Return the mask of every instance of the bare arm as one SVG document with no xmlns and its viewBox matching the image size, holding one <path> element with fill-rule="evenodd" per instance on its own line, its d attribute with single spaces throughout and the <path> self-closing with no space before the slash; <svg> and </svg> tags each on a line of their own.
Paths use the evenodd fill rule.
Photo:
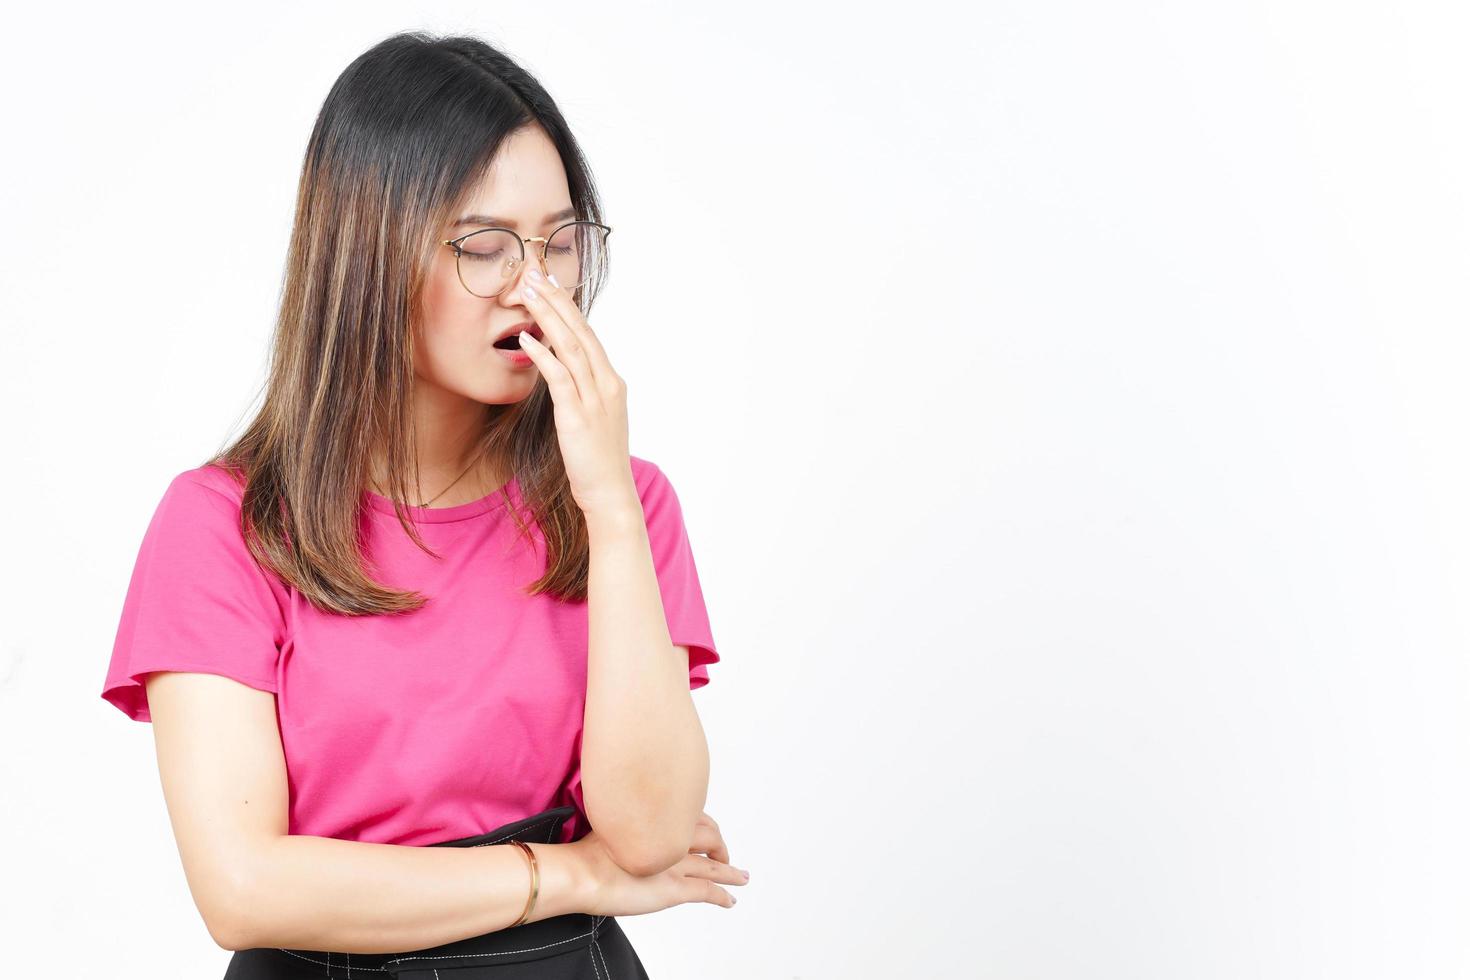
<svg viewBox="0 0 1470 980">
<path fill-rule="evenodd" d="M 590 554 L 588 597 L 589 640 L 587 692 L 582 749 L 582 786 L 588 817 L 620 865 L 635 875 L 655 874 L 676 864 L 687 851 L 707 797 L 710 763 L 706 738 L 689 690 L 687 647 L 671 644 L 641 505 L 634 489 L 623 507 L 587 514 Z"/>
<path fill-rule="evenodd" d="M 520 917 L 531 885 L 526 859 L 513 844 L 466 848 L 400 846 L 287 834 L 287 779 L 273 695 L 215 674 L 160 672 L 148 675 L 146 682 L 165 801 L 191 893 L 214 941 L 227 950 L 269 946 L 369 953 L 419 949 L 508 927 Z M 591 909 L 595 901 L 594 880 L 574 845 L 533 844 L 540 868 L 540 891 L 530 920 Z"/>
</svg>

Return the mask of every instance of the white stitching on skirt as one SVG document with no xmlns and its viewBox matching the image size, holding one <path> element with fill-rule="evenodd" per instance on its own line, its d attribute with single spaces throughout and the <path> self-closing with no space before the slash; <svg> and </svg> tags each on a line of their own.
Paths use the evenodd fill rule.
<svg viewBox="0 0 1470 980">
<path fill-rule="evenodd" d="M 331 965 L 328 963 L 324 964 L 324 961 L 310 957 L 289 949 L 277 947 L 275 949 L 286 954 L 316 965 Z M 378 972 L 388 972 L 382 967 L 358 967 L 359 970 L 372 970 Z"/>
<path fill-rule="evenodd" d="M 518 834 L 528 831 L 535 827 L 540 820 L 527 826 L 498 838 L 472 845 L 473 847 L 486 846 L 501 843 L 514 837 Z M 551 823 L 548 835 L 550 838 L 550 829 L 554 828 L 556 817 L 547 818 Z"/>
<path fill-rule="evenodd" d="M 607 919 L 606 915 L 594 916 L 593 931 L 593 938 L 592 945 L 598 957 L 602 957 L 602 966 L 607 976 L 607 980 L 612 980 L 612 976 L 610 968 L 607 963 L 603 952 L 600 947 L 599 936 L 600 928 L 603 922 Z M 594 957 L 594 969 L 596 972 L 596 960 Z"/>
<path fill-rule="evenodd" d="M 380 972 L 388 972 L 385 966 L 389 963 L 396 964 L 407 960 L 428 959 L 444 959 L 502 955 L 511 955 L 519 953 L 548 949 L 558 945 L 575 942 L 588 936 L 595 936 L 595 926 L 593 930 L 570 938 L 541 946 L 493 952 L 430 956 L 419 956 L 411 955 L 387 961 L 380 967 L 357 968 L 361 970 L 371 969 Z M 280 951 L 317 965 L 326 965 L 330 971 L 330 952 L 328 961 L 324 964 L 322 960 L 312 958 L 288 949 L 276 947 Z"/>
<path fill-rule="evenodd" d="M 410 960 L 418 960 L 468 958 L 485 956 L 508 955 L 532 951 L 538 951 L 573 942 L 596 934 L 594 930 L 570 938 L 535 947 L 530 947 L 514 950 L 461 954 L 426 956 L 411 955 L 388 960 L 384 964 L 395 964 Z"/>
<path fill-rule="evenodd" d="M 596 955 L 591 947 L 589 945 L 588 951 L 594 971 L 595 980 L 602 980 L 602 975 L 599 969 Z"/>
<path fill-rule="evenodd" d="M 612 976 L 610 968 L 607 964 L 605 957 L 601 949 L 598 939 L 594 936 L 593 945 L 598 955 L 602 960 L 603 968 L 607 975 L 608 980 L 612 980 Z"/>
</svg>

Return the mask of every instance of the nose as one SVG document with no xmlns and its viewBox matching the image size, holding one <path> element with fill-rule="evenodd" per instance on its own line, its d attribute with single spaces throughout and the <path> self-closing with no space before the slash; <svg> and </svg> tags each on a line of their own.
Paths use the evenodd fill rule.
<svg viewBox="0 0 1470 980">
<path fill-rule="evenodd" d="M 497 298 L 502 305 L 508 307 L 526 307 L 525 299 L 522 293 L 523 287 L 528 284 L 527 273 L 531 267 L 538 268 L 543 276 L 547 275 L 548 271 L 537 248 L 528 247 L 525 260 L 498 295 Z"/>
</svg>

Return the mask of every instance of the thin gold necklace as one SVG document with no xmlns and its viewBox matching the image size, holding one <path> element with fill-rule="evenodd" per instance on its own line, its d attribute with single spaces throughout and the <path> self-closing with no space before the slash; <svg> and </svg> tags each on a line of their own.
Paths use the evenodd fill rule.
<svg viewBox="0 0 1470 980">
<path fill-rule="evenodd" d="M 481 461 L 477 456 L 466 469 L 438 494 L 427 501 L 412 505 L 419 508 L 427 507 L 442 496 L 455 485 L 472 469 Z"/>
</svg>

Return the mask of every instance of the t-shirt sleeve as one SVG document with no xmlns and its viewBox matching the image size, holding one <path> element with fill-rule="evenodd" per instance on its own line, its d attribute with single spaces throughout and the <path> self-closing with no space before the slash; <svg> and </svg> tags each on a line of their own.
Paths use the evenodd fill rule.
<svg viewBox="0 0 1470 980">
<path fill-rule="evenodd" d="M 636 481 L 642 502 L 654 565 L 672 644 L 688 646 L 690 690 L 696 689 L 709 683 L 708 666 L 719 661 L 690 543 L 679 500 L 667 476 L 654 463 L 643 461 L 641 478 Z"/>
<path fill-rule="evenodd" d="M 222 490 L 205 484 L 194 470 L 174 477 L 147 526 L 129 583 L 101 696 L 136 721 L 151 722 L 143 676 L 161 670 L 200 672 L 223 675 L 260 690 L 277 693 L 276 665 L 285 629 L 281 604 L 266 574 L 247 549 L 239 525 L 240 503 Z"/>
</svg>

